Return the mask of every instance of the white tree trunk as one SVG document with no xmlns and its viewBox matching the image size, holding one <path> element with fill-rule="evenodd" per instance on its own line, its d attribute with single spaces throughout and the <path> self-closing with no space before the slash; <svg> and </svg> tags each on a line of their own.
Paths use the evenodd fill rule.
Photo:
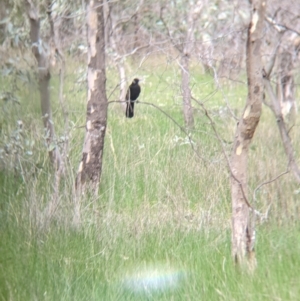
<svg viewBox="0 0 300 301">
<path fill-rule="evenodd" d="M 247 199 L 247 175 L 248 153 L 250 145 L 261 115 L 262 105 L 264 90 L 261 54 L 260 48 L 261 48 L 263 34 L 262 33 L 264 18 L 265 4 L 264 0 L 252 0 L 252 15 L 248 30 L 247 47 L 247 66 L 248 88 L 248 95 L 243 114 L 237 126 L 231 159 L 231 169 L 232 173 L 231 180 L 232 212 L 232 255 L 236 263 L 240 264 L 244 262 L 247 254 L 251 266 L 254 267 L 256 263 L 254 249 L 254 227 L 251 223 L 249 214 L 250 210 L 250 205 Z"/>
<path fill-rule="evenodd" d="M 107 109 L 106 82 L 105 59 L 105 39 L 104 28 L 103 5 L 103 0 L 94 1 L 89 0 L 87 4 L 87 20 L 88 50 L 88 68 L 87 81 L 88 85 L 87 102 L 86 132 L 84 142 L 81 161 L 79 165 L 76 181 L 76 186 L 78 194 L 82 194 L 88 189 L 97 196 L 102 168 L 102 163 L 104 143 L 107 121 Z"/>
<path fill-rule="evenodd" d="M 185 124 L 187 128 L 192 128 L 194 127 L 194 123 L 193 110 L 191 102 L 190 78 L 189 63 L 189 59 L 186 55 L 182 55 L 180 63 L 181 69 L 181 77 L 182 83 L 181 87 L 183 99 L 183 112 Z"/>
<path fill-rule="evenodd" d="M 126 102 L 125 97 L 126 99 L 127 88 L 126 73 L 124 64 L 121 58 L 121 61 L 117 62 L 118 72 L 119 72 L 120 88 L 120 94 L 119 99 L 121 102 L 122 108 L 123 106 L 124 112 L 126 109 Z"/>
</svg>

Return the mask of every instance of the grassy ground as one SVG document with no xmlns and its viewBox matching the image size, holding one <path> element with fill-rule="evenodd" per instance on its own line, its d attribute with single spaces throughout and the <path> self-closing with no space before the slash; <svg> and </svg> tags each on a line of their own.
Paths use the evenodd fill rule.
<svg viewBox="0 0 300 301">
<path fill-rule="evenodd" d="M 230 217 L 231 211 L 229 182 L 225 159 L 209 121 L 195 102 L 195 130 L 191 132 L 194 149 L 190 146 L 188 139 L 176 124 L 159 110 L 141 103 L 136 106 L 135 118 L 126 120 L 119 104 L 110 103 L 102 179 L 98 198 L 87 197 L 81 201 L 81 227 L 74 227 L 72 222 L 74 205 L 73 196 L 74 179 L 82 148 L 85 118 L 85 84 L 80 82 L 85 70 L 78 65 L 67 69 L 64 93 L 68 112 L 69 148 L 66 176 L 61 183 L 57 210 L 50 219 L 45 213 L 45 209 L 54 196 L 53 185 L 54 178 L 45 149 L 38 97 L 34 83 L 19 84 L 19 104 L 9 100 L 1 104 L 1 127 L 0 212 L 0 300 L 298 300 L 300 296 L 299 281 L 300 260 L 298 187 L 290 174 L 258 190 L 254 204 L 264 214 L 269 208 L 267 221 L 257 221 L 257 269 L 252 276 L 234 269 L 230 256 Z M 226 151 L 230 154 L 236 121 L 232 118 L 226 102 L 234 113 L 239 116 L 247 93 L 245 84 L 222 83 L 222 89 L 217 90 L 212 77 L 204 76 L 196 65 L 192 70 L 193 95 L 205 104 L 223 141 Z M 129 77 L 139 76 L 143 78 L 141 101 L 155 103 L 182 126 L 179 72 L 176 65 L 165 60 L 152 58 L 135 68 L 128 65 Z M 286 169 L 287 164 L 274 119 L 265 106 L 261 121 L 251 148 L 249 164 L 249 185 L 250 193 L 260 184 L 275 177 Z M 54 74 L 51 87 L 55 127 L 61 143 L 66 134 L 63 115 L 58 100 L 58 79 Z M 118 98 L 117 81 L 113 68 L 108 68 L 108 94 L 113 101 Z M 9 80 L 1 78 L 1 86 L 7 90 L 11 87 Z M 299 142 L 294 139 L 296 154 L 299 158 Z M 297 126 L 291 130 L 291 136 L 296 138 Z"/>
</svg>

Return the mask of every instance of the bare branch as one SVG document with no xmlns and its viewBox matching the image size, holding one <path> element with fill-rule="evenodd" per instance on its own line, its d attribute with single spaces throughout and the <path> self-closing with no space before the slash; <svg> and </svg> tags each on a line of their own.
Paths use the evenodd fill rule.
<svg viewBox="0 0 300 301">
<path fill-rule="evenodd" d="M 131 15 L 118 20 L 118 21 L 114 26 L 111 31 L 113 33 L 117 28 L 118 27 L 121 25 L 126 23 L 135 18 L 139 12 L 139 11 L 142 6 L 143 1 L 141 1 L 137 6 L 133 14 Z M 110 0 L 109 3 L 112 3 Z"/>
<path fill-rule="evenodd" d="M 176 49 L 180 52 L 182 52 L 182 51 L 181 47 L 178 46 L 182 44 L 173 43 L 174 39 L 175 38 L 173 38 L 170 30 L 163 16 L 163 11 L 165 8 L 166 7 L 161 7 L 160 12 L 160 19 L 162 22 L 167 31 L 167 33 L 171 41 Z"/>
<path fill-rule="evenodd" d="M 203 110 L 205 115 L 209 120 L 211 124 L 211 126 L 214 132 L 216 137 L 220 144 L 228 166 L 230 173 L 233 178 L 240 186 L 243 196 L 248 207 L 254 210 L 250 204 L 247 198 L 245 193 L 244 188 L 240 180 L 236 178 L 233 172 L 231 167 L 230 160 L 227 154 L 222 140 L 217 130 L 213 121 L 203 103 L 202 103 L 193 97 L 192 98 L 196 103 L 200 105 Z"/>
<path fill-rule="evenodd" d="M 198 152 L 194 146 L 194 144 L 191 138 L 191 134 L 183 127 L 170 115 L 158 106 L 152 103 L 147 102 L 137 101 L 137 103 L 151 106 L 155 108 L 161 112 L 171 120 L 188 138 L 190 144 L 193 150 L 198 157 L 202 160 L 207 162 L 208 160 L 202 157 Z M 125 101 L 111 100 L 113 101 L 108 101 L 108 104 L 113 103 L 121 103 Z"/>
<path fill-rule="evenodd" d="M 288 173 L 289 173 L 289 169 L 285 170 L 287 171 L 281 173 L 272 179 L 264 182 L 257 186 L 254 191 L 253 194 L 253 200 L 256 201 L 256 192 L 263 186 L 271 183 L 275 181 L 284 175 Z"/>
<path fill-rule="evenodd" d="M 280 106 L 272 87 L 270 81 L 266 78 L 264 78 L 264 83 L 268 94 L 271 101 L 271 105 L 269 106 L 273 112 L 276 118 L 281 137 L 285 151 L 286 154 L 289 160 L 289 165 L 298 183 L 300 183 L 300 170 L 295 159 L 293 146 L 290 138 L 282 115 Z"/>
<path fill-rule="evenodd" d="M 297 34 L 299 36 L 300 36 L 300 32 L 290 27 L 283 24 L 281 24 L 275 21 L 274 18 L 270 17 L 271 16 L 266 16 L 265 18 L 267 22 L 273 26 L 278 32 L 283 33 L 286 31 L 290 31 Z"/>
<path fill-rule="evenodd" d="M 116 60 L 130 56 L 131 56 L 137 52 L 138 51 L 142 49 L 147 48 L 151 45 L 151 42 L 149 42 L 149 43 L 135 48 L 130 52 L 129 52 L 125 54 L 121 54 L 123 55 L 118 54 L 115 56 L 115 60 Z"/>
<path fill-rule="evenodd" d="M 283 35 L 283 33 L 279 33 L 278 36 L 278 41 L 276 46 L 274 50 L 273 51 L 271 58 L 267 66 L 263 71 L 264 73 L 264 77 L 268 78 L 269 80 L 272 71 L 275 64 L 276 59 L 279 48 L 281 44 L 281 39 Z"/>
<path fill-rule="evenodd" d="M 221 92 L 224 99 L 225 99 L 226 105 L 232 117 L 237 121 L 239 120 L 237 116 L 236 117 L 233 111 L 229 105 L 228 99 L 224 92 L 224 91 L 220 84 L 217 73 L 216 68 L 213 66 L 211 66 L 212 69 L 214 73 L 214 79 L 216 84 L 218 88 Z M 239 82 L 244 84 L 244 82 L 238 81 Z"/>
</svg>

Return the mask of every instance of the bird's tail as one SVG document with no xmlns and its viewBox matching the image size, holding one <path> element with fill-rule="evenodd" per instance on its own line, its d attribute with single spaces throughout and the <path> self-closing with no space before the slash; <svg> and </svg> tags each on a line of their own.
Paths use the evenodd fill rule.
<svg viewBox="0 0 300 301">
<path fill-rule="evenodd" d="M 126 108 L 126 117 L 128 118 L 132 118 L 134 115 L 134 103 L 128 102 Z"/>
</svg>

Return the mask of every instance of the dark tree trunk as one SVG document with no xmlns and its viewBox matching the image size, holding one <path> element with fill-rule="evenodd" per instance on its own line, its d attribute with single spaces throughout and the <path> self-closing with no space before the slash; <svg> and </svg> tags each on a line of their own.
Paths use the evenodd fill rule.
<svg viewBox="0 0 300 301">
<path fill-rule="evenodd" d="M 29 18 L 30 24 L 30 35 L 32 46 L 32 51 L 37 61 L 38 65 L 38 76 L 39 88 L 41 103 L 41 107 L 44 126 L 46 133 L 46 140 L 50 159 L 57 169 L 60 169 L 62 166 L 62 162 L 60 153 L 58 148 L 54 142 L 55 134 L 54 128 L 54 124 L 52 120 L 52 114 L 50 100 L 49 84 L 51 76 L 50 71 L 49 63 L 49 59 L 40 37 L 40 23 L 39 14 L 35 6 L 31 0 L 25 0 L 26 11 Z"/>
</svg>

